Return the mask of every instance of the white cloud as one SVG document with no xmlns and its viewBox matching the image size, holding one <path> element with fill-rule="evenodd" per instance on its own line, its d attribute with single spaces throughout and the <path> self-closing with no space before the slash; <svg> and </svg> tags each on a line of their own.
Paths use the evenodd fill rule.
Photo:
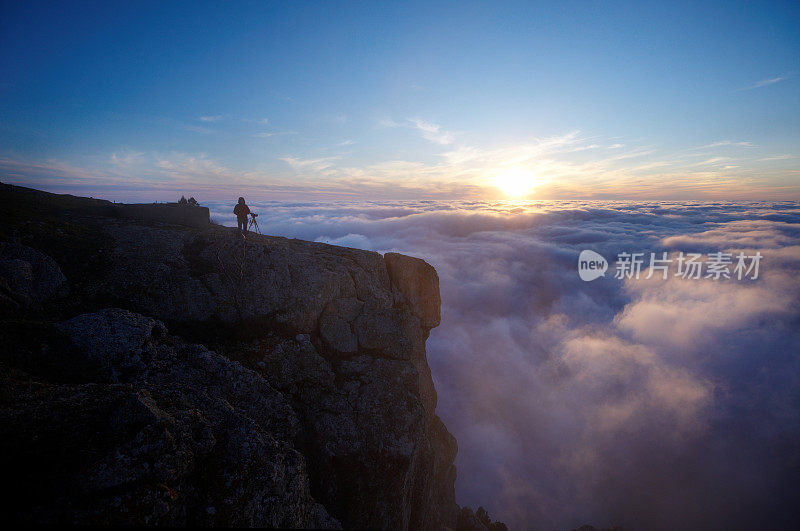
<svg viewBox="0 0 800 531">
<path fill-rule="evenodd" d="M 339 158 L 338 156 L 312 159 L 304 159 L 292 156 L 286 156 L 278 158 L 290 165 L 293 169 L 300 170 L 310 170 L 318 172 L 331 168 Z"/>
<path fill-rule="evenodd" d="M 268 138 L 276 136 L 295 135 L 298 133 L 294 131 L 272 131 L 270 132 L 261 132 L 255 133 L 249 136 L 256 138 Z"/>
<path fill-rule="evenodd" d="M 112 164 L 119 166 L 129 166 L 141 162 L 145 156 L 145 152 L 129 151 L 113 152 L 110 158 Z"/>
<path fill-rule="evenodd" d="M 422 132 L 423 138 L 432 142 L 443 145 L 452 144 L 454 141 L 454 135 L 450 132 L 443 130 L 440 125 L 417 118 L 411 118 L 407 120 L 412 123 L 416 129 Z"/>
<path fill-rule="evenodd" d="M 228 168 L 204 154 L 190 154 L 174 152 L 168 154 L 160 155 L 156 155 L 155 166 L 160 169 L 172 174 L 177 180 L 190 180 L 199 178 L 210 179 L 214 182 L 222 178 L 231 176 L 234 173 Z"/>
<path fill-rule="evenodd" d="M 725 146 L 740 147 L 744 147 L 753 148 L 757 146 L 751 142 L 747 141 L 735 141 L 725 140 L 723 141 L 719 141 L 704 145 L 693 148 L 692 149 L 696 150 L 712 148 Z"/>
<path fill-rule="evenodd" d="M 783 81 L 788 78 L 784 76 L 778 76 L 778 77 L 763 79 L 754 83 L 751 85 L 740 90 L 750 90 L 767 86 Z"/>
<path fill-rule="evenodd" d="M 785 154 L 781 154 L 783 155 L 779 155 L 757 159 L 760 161 L 770 161 L 787 160 L 795 158 L 795 155 Z"/>
<path fill-rule="evenodd" d="M 382 117 L 377 120 L 377 126 L 385 128 L 390 128 L 403 127 L 403 125 L 395 121 L 390 117 Z"/>
<path fill-rule="evenodd" d="M 730 160 L 730 157 L 713 157 L 697 163 L 694 165 L 711 165 L 718 164 L 725 161 Z"/>
</svg>

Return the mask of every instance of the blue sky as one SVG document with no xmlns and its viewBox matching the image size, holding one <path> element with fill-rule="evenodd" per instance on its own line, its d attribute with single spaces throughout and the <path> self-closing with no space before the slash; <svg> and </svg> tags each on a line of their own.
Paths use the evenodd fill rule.
<svg viewBox="0 0 800 531">
<path fill-rule="evenodd" d="M 638 2 L 482 3 L 303 3 L 30 3 L 4 6 L 0 27 L 0 174 L 3 181 L 122 199 L 171 198 L 177 190 L 209 198 L 224 198 L 232 186 L 259 197 L 410 198 L 526 197 L 535 198 L 797 198 L 800 194 L 800 7 L 795 3 L 642 3 Z"/>
</svg>

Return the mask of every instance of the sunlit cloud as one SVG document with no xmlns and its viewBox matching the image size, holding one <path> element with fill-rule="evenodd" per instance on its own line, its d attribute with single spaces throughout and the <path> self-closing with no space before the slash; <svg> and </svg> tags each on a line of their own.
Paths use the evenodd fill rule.
<svg viewBox="0 0 800 531">
<path fill-rule="evenodd" d="M 222 119 L 224 115 L 207 115 L 205 116 L 201 116 L 200 115 L 199 120 L 205 122 L 216 122 Z"/>
<path fill-rule="evenodd" d="M 433 151 L 418 160 L 365 158 L 355 149 L 332 154 L 330 147 L 265 158 L 257 167 L 243 167 L 234 161 L 223 162 L 206 153 L 153 153 L 127 148 L 84 161 L 85 168 L 94 165 L 95 175 L 110 174 L 96 181 L 101 190 L 114 181 L 139 182 L 153 191 L 164 188 L 171 179 L 176 189 L 191 183 L 216 196 L 233 186 L 275 194 L 321 197 L 386 198 L 426 197 L 458 199 L 517 198 L 559 199 L 592 198 L 603 199 L 626 198 L 654 199 L 709 198 L 782 198 L 800 195 L 800 185 L 796 178 L 796 169 L 774 163 L 796 158 L 791 152 L 765 158 L 751 141 L 723 140 L 667 153 L 655 146 L 605 139 L 576 130 L 557 135 L 525 138 L 503 144 L 457 143 L 455 136 L 440 125 L 419 119 L 405 124 L 389 121 L 385 126 L 421 132 L 432 144 Z M 266 140 L 283 135 L 299 135 L 296 131 L 269 131 L 243 132 L 247 137 Z M 44 182 L 35 170 L 28 176 L 18 173 L 5 179 L 36 185 Z M 62 164 L 65 183 L 81 163 Z M 340 147 L 362 145 L 351 137 L 336 144 Z M 525 179 L 500 177 L 525 174 Z M 735 157 L 730 156 L 730 149 L 740 149 Z M 107 166 L 98 165 L 96 160 L 107 160 Z M 48 184 L 55 177 L 51 170 Z"/>
<path fill-rule="evenodd" d="M 758 161 L 770 161 L 789 160 L 795 158 L 795 155 L 783 154 L 779 155 L 768 157 L 758 159 Z"/>
<path fill-rule="evenodd" d="M 453 133 L 443 130 L 440 125 L 417 118 L 410 118 L 409 120 L 422 134 L 423 138 L 432 142 L 443 145 L 452 144 L 454 141 L 454 137 Z"/>
<path fill-rule="evenodd" d="M 696 163 L 696 165 L 700 165 L 717 164 L 724 162 L 731 159 L 728 157 L 713 157 L 706 160 Z"/>
</svg>

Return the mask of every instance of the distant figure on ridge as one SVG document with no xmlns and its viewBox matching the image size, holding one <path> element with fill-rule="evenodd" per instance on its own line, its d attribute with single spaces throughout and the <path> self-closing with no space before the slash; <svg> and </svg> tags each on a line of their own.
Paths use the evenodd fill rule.
<svg viewBox="0 0 800 531">
<path fill-rule="evenodd" d="M 250 214 L 250 209 L 245 203 L 244 197 L 239 197 L 238 202 L 233 211 L 237 217 L 238 227 L 242 234 L 247 234 L 248 219 L 248 215 Z"/>
</svg>

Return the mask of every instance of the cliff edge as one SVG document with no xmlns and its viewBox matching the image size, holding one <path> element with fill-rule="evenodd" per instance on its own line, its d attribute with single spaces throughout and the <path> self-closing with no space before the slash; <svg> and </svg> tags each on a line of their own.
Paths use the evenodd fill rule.
<svg viewBox="0 0 800 531">
<path fill-rule="evenodd" d="M 7 511 L 15 521 L 27 523 L 214 525 L 333 528 L 456 529 L 460 513 L 454 498 L 456 441 L 435 413 L 436 395 L 424 350 L 429 331 L 440 323 L 440 303 L 437 272 L 421 259 L 252 234 L 244 241 L 236 230 L 212 225 L 187 226 L 120 215 L 111 203 L 0 185 L 0 206 L 6 214 L 0 224 L 0 337 L 3 343 L 0 418 L 6 432 L 0 452 L 6 483 L 13 481 Z"/>
</svg>

